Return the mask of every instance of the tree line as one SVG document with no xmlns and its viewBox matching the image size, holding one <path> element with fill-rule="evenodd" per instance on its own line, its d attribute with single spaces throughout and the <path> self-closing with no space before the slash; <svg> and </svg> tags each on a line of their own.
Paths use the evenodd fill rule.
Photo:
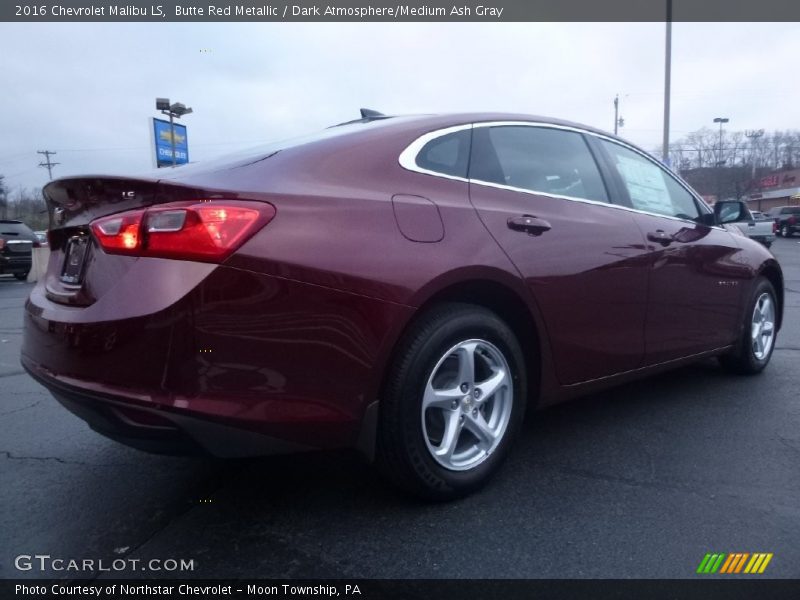
<svg viewBox="0 0 800 600">
<path fill-rule="evenodd" d="M 10 219 L 22 221 L 33 230 L 46 230 L 49 226 L 49 217 L 46 204 L 42 195 L 41 188 L 18 188 L 13 191 L 9 190 L 2 175 L 0 175 L 0 219 Z"/>
<path fill-rule="evenodd" d="M 722 131 L 721 145 L 719 130 L 705 127 L 687 135 L 671 144 L 669 149 L 670 163 L 676 170 L 684 170 L 721 167 L 750 167 L 751 171 L 762 172 L 797 168 L 800 164 L 800 131 L 792 130 L 765 132 Z"/>
</svg>

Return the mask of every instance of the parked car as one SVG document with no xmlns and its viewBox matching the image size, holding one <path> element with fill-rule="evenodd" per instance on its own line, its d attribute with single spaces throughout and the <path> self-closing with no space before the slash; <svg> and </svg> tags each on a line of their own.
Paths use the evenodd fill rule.
<svg viewBox="0 0 800 600">
<path fill-rule="evenodd" d="M 768 248 L 770 248 L 775 239 L 775 235 L 777 227 L 776 223 L 772 220 L 766 220 L 755 216 L 756 212 L 747 210 L 743 211 L 742 220 L 732 223 L 737 227 L 746 235 L 752 239 L 761 243 Z"/>
<path fill-rule="evenodd" d="M 57 225 L 50 231 L 51 259 L 48 274 L 33 288 L 26 309 L 21 364 L 63 404 L 103 434 L 132 446 L 163 452 L 197 450 L 225 457 L 353 446 L 374 460 L 389 480 L 414 493 L 439 500 L 461 496 L 481 486 L 506 458 L 528 407 L 540 407 L 714 355 L 736 372 L 758 373 L 769 363 L 782 317 L 785 290 L 780 266 L 768 251 L 726 223 L 742 218 L 743 202 L 719 202 L 713 211 L 682 181 L 644 151 L 602 131 L 562 121 L 509 114 L 392 117 L 368 113 L 364 118 L 306 137 L 219 160 L 161 171 L 149 177 L 65 177 L 43 189 Z"/>
<path fill-rule="evenodd" d="M 22 221 L 12 220 L 0 220 L 0 274 L 11 274 L 19 280 L 25 281 L 32 266 L 32 249 L 37 242 L 34 234 Z"/>
<path fill-rule="evenodd" d="M 34 233 L 40 246 L 48 246 L 47 233 L 45 229 L 40 231 L 35 231 Z"/>
<path fill-rule="evenodd" d="M 800 206 L 783 206 L 770 209 L 767 213 L 769 217 L 774 219 L 776 223 L 778 236 L 786 237 L 790 237 L 796 232 L 800 231 Z"/>
</svg>

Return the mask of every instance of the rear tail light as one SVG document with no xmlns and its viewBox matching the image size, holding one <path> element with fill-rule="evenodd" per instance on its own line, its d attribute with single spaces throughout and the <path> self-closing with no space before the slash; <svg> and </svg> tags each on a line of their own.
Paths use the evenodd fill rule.
<svg viewBox="0 0 800 600">
<path fill-rule="evenodd" d="M 5 240 L 1 238 L 0 239 L 0 249 L 2 249 L 5 245 Z"/>
<path fill-rule="evenodd" d="M 794 216 L 790 216 L 787 221 L 788 221 L 788 224 L 793 225 L 796 223 L 796 217 Z"/>
<path fill-rule="evenodd" d="M 107 253 L 216 262 L 223 261 L 257 231 L 267 224 L 275 215 L 275 208 L 268 203 L 219 200 L 175 203 L 103 217 L 91 223 L 91 228 L 100 245 Z"/>
<path fill-rule="evenodd" d="M 773 234 L 777 232 L 778 229 L 778 225 L 776 221 L 773 221 L 772 226 L 772 230 Z"/>
</svg>

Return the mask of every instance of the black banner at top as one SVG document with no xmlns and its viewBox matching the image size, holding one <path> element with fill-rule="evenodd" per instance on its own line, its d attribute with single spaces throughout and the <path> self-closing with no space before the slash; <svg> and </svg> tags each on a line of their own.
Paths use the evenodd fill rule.
<svg viewBox="0 0 800 600">
<path fill-rule="evenodd" d="M 800 1 L 796 0 L 486 0 L 480 1 L 466 0 L 445 2 L 438 0 L 390 3 L 367 0 L 290 1 L 246 0 L 6 0 L 0 4 L 0 21 L 15 22 L 325 22 L 655 22 L 667 20 L 669 12 L 674 22 L 785 22 L 800 21 Z"/>
</svg>

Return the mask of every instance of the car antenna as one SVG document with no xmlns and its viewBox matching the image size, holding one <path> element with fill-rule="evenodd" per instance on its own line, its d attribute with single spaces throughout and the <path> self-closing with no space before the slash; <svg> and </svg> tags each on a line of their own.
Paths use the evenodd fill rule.
<svg viewBox="0 0 800 600">
<path fill-rule="evenodd" d="M 364 108 L 360 108 L 360 114 L 362 119 L 366 119 L 381 118 L 386 117 L 386 115 L 378 111 L 372 109 Z"/>
</svg>

